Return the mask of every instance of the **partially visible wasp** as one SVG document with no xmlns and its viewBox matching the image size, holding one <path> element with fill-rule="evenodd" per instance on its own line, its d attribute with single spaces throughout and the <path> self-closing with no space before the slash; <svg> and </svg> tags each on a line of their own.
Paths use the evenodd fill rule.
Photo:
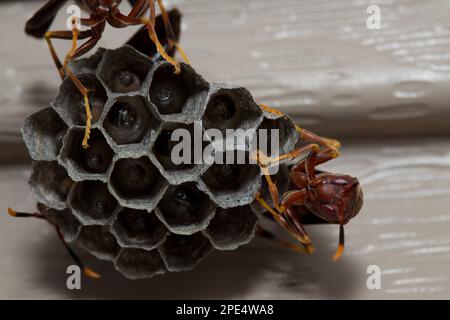
<svg viewBox="0 0 450 320">
<path fill-rule="evenodd" d="M 305 216 L 312 220 L 320 220 L 330 223 L 339 224 L 339 243 L 338 248 L 333 258 L 334 262 L 342 256 L 344 249 L 344 225 L 361 210 L 363 201 L 363 193 L 357 178 L 347 175 L 322 172 L 316 172 L 316 166 L 339 156 L 340 143 L 335 140 L 321 137 L 303 128 L 296 126 L 301 140 L 311 142 L 298 147 L 291 151 L 276 157 L 269 157 L 257 149 L 255 156 L 265 177 L 273 206 L 269 205 L 258 193 L 256 199 L 271 215 L 277 222 L 305 247 L 305 251 L 289 242 L 278 239 L 271 233 L 259 227 L 258 232 L 261 236 L 275 240 L 297 251 L 309 253 L 313 251 L 310 238 L 303 226 Z M 283 194 L 280 201 L 279 191 L 270 174 L 269 168 L 273 165 L 286 160 L 295 161 L 300 158 L 302 159 L 290 167 L 290 189 Z M 280 111 L 265 105 L 259 105 L 263 110 L 280 115 L 284 114 Z M 302 160 L 306 154 L 306 160 Z"/>
<path fill-rule="evenodd" d="M 82 95 L 85 107 L 86 119 L 86 126 L 82 146 L 87 149 L 92 117 L 88 95 L 91 91 L 77 78 L 68 65 L 73 60 L 83 55 L 92 49 L 101 38 L 107 23 L 116 28 L 122 28 L 135 25 L 144 25 L 148 36 L 155 45 L 158 53 L 166 60 L 174 66 L 176 74 L 181 72 L 180 66 L 166 50 L 159 40 L 155 27 L 156 22 L 155 5 L 155 0 L 129 0 L 133 7 L 127 15 L 120 13 L 119 6 L 122 0 L 85 0 L 81 1 L 84 6 L 90 14 L 89 18 L 72 19 L 72 31 L 48 31 L 57 13 L 68 0 L 50 0 L 27 21 L 25 29 L 26 33 L 38 38 L 45 38 L 47 42 L 51 55 L 62 79 L 67 76 L 71 78 L 75 85 Z M 160 9 L 169 51 L 178 50 L 185 61 L 189 63 L 188 59 L 179 44 L 171 24 L 169 16 L 161 0 L 157 0 Z M 61 39 L 72 40 L 72 46 L 62 63 L 53 46 L 52 39 Z M 89 39 L 79 47 L 78 39 Z M 81 30 L 77 27 L 77 23 L 88 28 L 87 30 Z M 142 16 L 150 8 L 150 17 L 146 18 Z"/>
</svg>

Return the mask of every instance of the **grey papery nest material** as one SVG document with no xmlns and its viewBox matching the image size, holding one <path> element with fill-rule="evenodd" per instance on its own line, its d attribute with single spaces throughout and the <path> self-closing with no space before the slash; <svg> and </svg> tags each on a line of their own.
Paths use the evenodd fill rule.
<svg viewBox="0 0 450 320">
<path fill-rule="evenodd" d="M 181 63 L 182 71 L 180 75 L 174 75 L 172 66 L 166 62 L 155 63 L 130 47 L 125 46 L 114 50 L 100 49 L 95 55 L 72 62 L 71 68 L 80 80 L 92 91 L 89 96 L 93 117 L 89 148 L 83 150 L 81 143 L 84 132 L 85 117 L 83 99 L 70 78 L 65 78 L 52 105 L 29 116 L 23 126 L 23 137 L 33 162 L 30 186 L 38 201 L 44 205 L 43 213 L 48 220 L 59 226 L 67 242 L 77 244 L 99 259 L 113 261 L 115 268 L 129 278 L 144 278 L 168 271 L 190 270 L 213 250 L 232 250 L 252 240 L 261 207 L 253 202 L 256 194 L 260 189 L 264 198 L 268 198 L 267 189 L 258 164 L 174 164 L 170 157 L 171 146 L 170 133 L 180 127 L 194 132 L 194 121 L 201 121 L 201 132 L 214 127 L 223 132 L 228 129 L 280 128 L 280 144 L 282 152 L 292 149 L 300 138 L 290 117 L 266 113 L 258 106 L 245 88 L 207 82 L 188 65 Z M 213 141 L 206 139 L 203 146 L 212 144 L 214 153 L 234 152 L 249 157 L 249 144 L 235 145 L 235 150 L 223 149 L 223 141 Z M 289 173 L 283 165 L 274 179 L 282 192 L 287 189 Z"/>
</svg>

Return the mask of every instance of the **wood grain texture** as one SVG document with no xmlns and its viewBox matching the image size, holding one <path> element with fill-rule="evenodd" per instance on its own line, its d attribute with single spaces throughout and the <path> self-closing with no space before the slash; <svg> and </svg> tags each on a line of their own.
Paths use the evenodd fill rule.
<svg viewBox="0 0 450 320">
<path fill-rule="evenodd" d="M 448 209 L 450 193 L 450 143 L 447 138 L 435 141 L 419 140 L 414 141 L 404 140 L 368 144 L 364 141 L 357 141 L 343 148 L 343 157 L 323 167 L 324 169 L 357 175 L 361 180 L 365 196 L 365 205 L 362 211 L 346 228 L 347 244 L 345 255 L 337 264 L 330 261 L 337 244 L 337 226 L 309 226 L 316 251 L 314 255 L 306 256 L 294 253 L 262 239 L 257 239 L 233 252 L 216 252 L 209 256 L 194 271 L 163 275 L 144 281 L 128 281 L 115 271 L 110 263 L 103 263 L 83 253 L 85 261 L 104 276 L 101 281 L 83 280 L 83 290 L 78 292 L 68 291 L 65 286 L 65 269 L 71 262 L 50 226 L 38 220 L 15 220 L 4 214 L 0 215 L 0 257 L 0 298 L 243 298 L 310 299 L 315 298 L 370 299 L 374 298 L 401 299 L 429 298 L 440 299 L 449 298 L 450 278 L 449 266 L 450 260 L 450 214 Z M 29 194 L 26 182 L 29 172 L 26 167 L 2 167 L 0 171 L 0 201 L 2 207 L 11 206 L 20 210 L 32 210 L 35 202 Z M 366 286 L 366 268 L 374 264 L 380 266 L 382 273 L 382 290 L 368 290 Z M 280 233 L 279 227 L 266 222 L 275 231 Z"/>
<path fill-rule="evenodd" d="M 317 251 L 313 256 L 301 256 L 260 239 L 234 252 L 215 253 L 189 273 L 168 274 L 145 281 L 128 281 L 110 266 L 84 255 L 88 263 L 104 275 L 101 282 L 84 280 L 82 292 L 69 292 L 65 286 L 65 268 L 71 262 L 50 226 L 40 221 L 16 220 L 0 213 L 0 298 L 275 298 L 298 299 L 323 298 L 413 298 L 450 298 L 450 143 L 449 138 L 450 3 L 444 0 L 380 0 L 382 15 L 382 31 L 369 31 L 365 26 L 366 8 L 373 1 L 291 0 L 270 1 L 266 0 L 171 0 L 185 13 L 182 42 L 195 68 L 210 81 L 221 81 L 248 86 L 257 100 L 273 104 L 295 116 L 302 125 L 324 134 L 344 136 L 343 156 L 323 168 L 359 176 L 365 193 L 365 205 L 362 212 L 347 228 L 347 246 L 344 259 L 338 263 L 330 262 L 337 240 L 337 228 L 333 226 L 314 226 L 309 228 Z M 22 24 L 41 3 L 33 2 L 1 2 L 0 7 L 0 84 L 0 161 L 0 210 L 10 206 L 22 210 L 31 210 L 35 207 L 26 182 L 29 175 L 28 167 L 10 164 L 27 156 L 20 139 L 19 129 L 25 115 L 48 105 L 57 92 L 59 80 L 44 43 L 25 37 Z M 367 290 L 366 267 L 373 264 L 382 268 L 382 290 Z M 100 45 L 112 48 L 120 45 L 130 36 L 131 31 L 109 31 Z M 64 26 L 65 15 L 57 16 L 56 30 Z M 57 46 L 62 54 L 70 44 L 61 42 Z M 365 140 L 353 140 L 361 135 L 372 137 Z M 423 138 L 427 134 L 441 135 L 436 137 Z M 392 140 L 391 135 L 407 136 Z"/>
</svg>

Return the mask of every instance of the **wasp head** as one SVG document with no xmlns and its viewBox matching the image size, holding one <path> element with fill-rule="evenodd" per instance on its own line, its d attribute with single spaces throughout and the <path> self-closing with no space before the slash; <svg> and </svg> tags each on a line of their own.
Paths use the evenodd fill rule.
<svg viewBox="0 0 450 320">
<path fill-rule="evenodd" d="M 363 200 L 363 194 L 358 179 L 352 176 L 337 174 L 322 173 L 317 175 L 315 179 L 311 181 L 307 184 L 308 196 L 305 204 L 314 214 L 327 221 L 332 223 L 345 224 L 359 212 L 362 206 Z"/>
</svg>

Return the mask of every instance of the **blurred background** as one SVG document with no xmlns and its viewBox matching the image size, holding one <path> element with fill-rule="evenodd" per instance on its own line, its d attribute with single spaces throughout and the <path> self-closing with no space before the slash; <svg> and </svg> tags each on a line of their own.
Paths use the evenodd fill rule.
<svg viewBox="0 0 450 320">
<path fill-rule="evenodd" d="M 309 299 L 316 298 L 369 299 L 450 298 L 450 2 L 446 0 L 277 0 L 165 0 L 168 9 L 175 6 L 184 14 L 181 42 L 194 68 L 208 80 L 243 85 L 251 91 L 257 101 L 277 107 L 293 116 L 300 125 L 319 134 L 338 138 L 343 142 L 342 157 L 322 167 L 327 170 L 355 175 L 361 180 L 365 194 L 365 205 L 361 213 L 346 228 L 347 243 L 345 255 L 337 264 L 330 261 L 337 244 L 337 226 L 312 226 L 308 228 L 317 250 L 313 256 L 301 256 L 259 238 L 235 252 L 213 253 L 192 272 L 165 275 L 144 281 L 130 281 L 115 272 L 110 264 L 102 264 L 84 254 L 83 258 L 104 275 L 101 281 L 83 280 L 83 290 L 76 292 L 67 290 L 65 269 L 71 262 L 50 226 L 38 221 L 13 220 L 5 214 L 8 206 L 21 210 L 33 210 L 35 205 L 28 188 L 29 160 L 20 132 L 22 121 L 30 113 L 48 106 L 57 93 L 60 80 L 44 41 L 27 37 L 23 31 L 25 22 L 45 1 L 0 1 L 0 186 L 0 298 L 264 298 Z M 132 28 L 120 30 L 109 27 L 98 46 L 114 48 L 123 44 L 134 33 Z M 381 268 L 381 289 L 370 290 L 366 285 L 367 269 L 371 264 Z M 371 16 L 366 10 L 374 4 L 380 11 L 380 28 L 366 25 Z M 62 9 L 51 29 L 64 29 L 67 15 Z M 58 52 L 63 56 L 71 46 L 69 41 L 55 41 Z"/>
</svg>

